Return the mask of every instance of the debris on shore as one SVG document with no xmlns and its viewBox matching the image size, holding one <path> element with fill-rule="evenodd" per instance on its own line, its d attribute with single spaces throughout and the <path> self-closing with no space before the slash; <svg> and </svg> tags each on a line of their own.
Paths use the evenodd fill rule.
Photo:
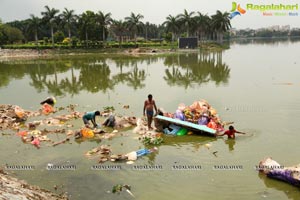
<svg viewBox="0 0 300 200">
<path fill-rule="evenodd" d="M 53 200 L 65 200 L 69 199 L 66 194 L 59 194 L 61 195 L 56 194 L 44 189 L 38 188 L 40 187 L 30 185 L 24 181 L 23 180 L 19 180 L 9 175 L 2 170 L 0 168 L 0 199 L 23 199 L 38 200 L 42 199 Z"/>
</svg>

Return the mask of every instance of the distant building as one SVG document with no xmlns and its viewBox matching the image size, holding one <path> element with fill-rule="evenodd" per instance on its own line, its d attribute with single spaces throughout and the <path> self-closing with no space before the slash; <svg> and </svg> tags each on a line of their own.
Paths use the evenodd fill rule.
<svg viewBox="0 0 300 200">
<path fill-rule="evenodd" d="M 284 25 L 286 26 L 282 26 L 281 29 L 283 31 L 290 31 L 290 25 Z"/>
<path fill-rule="evenodd" d="M 267 30 L 274 31 L 279 31 L 280 30 L 280 26 L 279 25 L 275 25 L 275 26 L 268 27 Z"/>
</svg>

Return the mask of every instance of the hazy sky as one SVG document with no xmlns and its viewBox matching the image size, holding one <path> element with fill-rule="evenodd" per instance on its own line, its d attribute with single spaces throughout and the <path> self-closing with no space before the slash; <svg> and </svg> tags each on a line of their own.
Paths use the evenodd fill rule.
<svg viewBox="0 0 300 200">
<path fill-rule="evenodd" d="M 152 23 L 159 24 L 165 21 L 165 19 L 169 14 L 176 15 L 183 12 L 184 8 L 189 11 L 199 11 L 205 14 L 214 14 L 217 10 L 230 12 L 233 0 L 0 0 L 0 19 L 5 22 L 16 20 L 22 20 L 28 18 L 30 14 L 41 16 L 41 11 L 44 11 L 44 6 L 47 5 L 51 8 L 53 7 L 62 11 L 66 6 L 66 8 L 75 10 L 76 14 L 80 14 L 86 10 L 90 10 L 96 12 L 100 10 L 106 13 L 111 11 L 113 19 L 124 19 L 124 17 L 129 16 L 131 12 L 142 14 L 144 17 L 143 22 L 148 21 Z M 246 14 L 234 18 L 231 23 L 233 28 L 257 28 L 275 25 L 289 25 L 292 27 L 300 27 L 300 10 L 296 11 L 299 15 L 294 17 L 288 16 L 263 16 L 260 11 L 253 11 L 247 10 Z M 260 4 L 299 4 L 299 10 L 300 8 L 300 0 L 262 0 L 234 0 L 245 8 L 247 3 Z"/>
</svg>

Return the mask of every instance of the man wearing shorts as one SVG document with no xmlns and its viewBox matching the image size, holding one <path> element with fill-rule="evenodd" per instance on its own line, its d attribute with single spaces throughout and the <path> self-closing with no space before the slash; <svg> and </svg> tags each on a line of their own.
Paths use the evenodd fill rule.
<svg viewBox="0 0 300 200">
<path fill-rule="evenodd" d="M 157 115 L 157 108 L 154 100 L 153 99 L 152 95 L 150 94 L 149 93 L 148 98 L 144 103 L 143 115 L 145 115 L 143 116 L 147 115 L 148 127 L 149 131 L 150 130 L 154 129 L 151 127 L 152 121 L 154 114 L 154 108 Z"/>
</svg>

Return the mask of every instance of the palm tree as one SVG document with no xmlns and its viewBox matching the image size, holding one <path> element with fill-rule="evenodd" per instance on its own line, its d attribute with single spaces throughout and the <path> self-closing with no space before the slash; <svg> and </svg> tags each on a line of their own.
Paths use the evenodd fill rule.
<svg viewBox="0 0 300 200">
<path fill-rule="evenodd" d="M 87 11 L 83 13 L 82 14 L 79 19 L 79 22 L 81 30 L 84 31 L 85 35 L 85 39 L 87 42 L 88 38 L 88 31 L 94 24 L 95 26 L 94 21 L 95 16 L 94 12 L 90 11 Z"/>
<path fill-rule="evenodd" d="M 229 15 L 231 15 L 227 12 L 222 13 L 221 11 L 217 10 L 216 14 L 212 16 L 212 29 L 216 32 L 217 36 L 217 40 L 221 43 L 223 43 L 223 34 L 231 28 L 231 25 Z"/>
<path fill-rule="evenodd" d="M 129 73 L 127 79 L 128 83 L 127 85 L 134 88 L 134 90 L 139 89 L 137 88 L 141 88 L 141 89 L 145 87 L 145 84 L 143 82 L 145 81 L 146 77 L 146 75 L 145 70 L 139 70 L 137 66 L 137 63 L 136 63 L 133 70 Z"/>
<path fill-rule="evenodd" d="M 166 16 L 166 21 L 162 23 L 164 24 L 162 25 L 165 25 L 168 32 L 170 31 L 172 34 L 172 41 L 174 41 L 175 35 L 178 32 L 179 28 L 178 16 L 176 17 L 175 17 L 171 15 L 170 14 L 167 18 Z"/>
<path fill-rule="evenodd" d="M 107 28 L 107 26 L 111 24 L 112 20 L 111 15 L 111 13 L 104 14 L 103 12 L 99 11 L 96 17 L 97 17 L 97 20 L 100 25 L 101 25 L 102 29 L 102 41 L 104 42 L 106 38 L 105 36 L 105 32 Z"/>
<path fill-rule="evenodd" d="M 114 20 L 113 19 L 111 28 L 113 32 L 118 38 L 119 42 L 119 46 L 121 47 L 122 39 L 122 37 L 124 33 L 127 29 L 126 27 L 126 23 L 125 23 L 121 20 Z"/>
<path fill-rule="evenodd" d="M 51 34 L 52 42 L 53 47 L 54 45 L 53 30 L 55 23 L 56 14 L 60 13 L 59 12 L 59 10 L 53 8 L 51 9 L 47 6 L 45 6 L 46 11 L 45 12 L 41 12 L 42 15 L 45 21 L 50 24 Z"/>
<path fill-rule="evenodd" d="M 184 13 L 182 14 L 180 14 L 177 16 L 183 25 L 186 29 L 187 33 L 187 37 L 189 37 L 189 32 L 193 25 L 194 25 L 194 22 L 193 15 L 196 13 L 194 12 L 187 13 L 189 12 L 185 9 L 184 8 Z"/>
<path fill-rule="evenodd" d="M 195 17 L 195 19 L 197 26 L 198 38 L 199 36 L 200 41 L 204 39 L 202 38 L 206 35 L 205 34 L 209 32 L 210 28 L 210 18 L 207 14 L 203 15 L 202 13 L 198 12 L 198 16 Z"/>
<path fill-rule="evenodd" d="M 138 14 L 136 15 L 133 13 L 131 13 L 130 17 L 126 17 L 125 19 L 129 29 L 130 30 L 132 31 L 134 35 L 135 43 L 136 45 L 137 39 L 137 32 L 141 29 L 143 24 L 140 20 L 144 18 L 143 15 Z"/>
<path fill-rule="evenodd" d="M 40 20 L 41 22 L 40 18 L 39 18 L 32 14 L 30 14 L 30 18 L 31 17 L 28 22 L 29 22 L 28 27 L 28 28 L 34 32 L 35 43 L 37 44 L 38 40 L 38 32 L 40 25 Z"/>
<path fill-rule="evenodd" d="M 71 27 L 74 22 L 75 22 L 76 16 L 74 13 L 76 11 L 72 10 L 68 10 L 66 7 L 62 14 L 62 18 L 68 30 L 68 37 L 71 38 Z"/>
</svg>

